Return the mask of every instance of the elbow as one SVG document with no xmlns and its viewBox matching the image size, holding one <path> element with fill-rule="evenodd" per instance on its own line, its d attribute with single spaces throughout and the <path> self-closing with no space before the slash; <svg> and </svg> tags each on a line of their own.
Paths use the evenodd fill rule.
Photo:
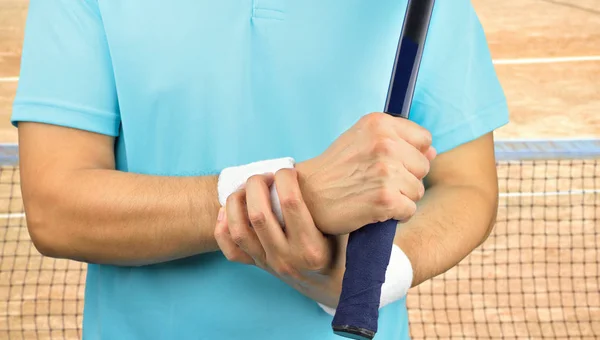
<svg viewBox="0 0 600 340">
<path fill-rule="evenodd" d="M 493 231 L 496 224 L 498 214 L 499 202 L 499 191 L 498 186 L 496 181 L 491 190 L 487 191 L 485 196 L 487 197 L 488 207 L 487 223 L 485 226 L 485 232 L 483 237 L 481 240 L 480 245 L 482 245 L 489 237 Z"/>
<path fill-rule="evenodd" d="M 496 224 L 497 212 L 498 209 L 497 204 L 493 210 L 493 214 L 489 221 L 489 222 L 485 231 L 485 233 L 479 245 L 481 245 L 486 242 L 489 237 L 493 231 L 494 228 Z"/>
<path fill-rule="evenodd" d="M 56 222 L 56 218 L 52 217 L 54 213 L 52 210 L 56 209 L 50 201 L 36 197 L 31 198 L 24 200 L 27 228 L 33 244 L 40 254 L 48 257 L 59 258 L 68 258 L 67 250 L 65 246 L 69 242 L 66 237 L 70 234 L 64 228 L 58 227 L 62 224 Z"/>
<path fill-rule="evenodd" d="M 44 220 L 43 216 L 40 212 L 34 211 L 36 212 L 26 212 L 26 218 L 28 231 L 33 244 L 39 253 L 44 256 L 56 258 L 62 258 L 66 257 L 59 241 L 63 237 L 49 222 Z"/>
</svg>

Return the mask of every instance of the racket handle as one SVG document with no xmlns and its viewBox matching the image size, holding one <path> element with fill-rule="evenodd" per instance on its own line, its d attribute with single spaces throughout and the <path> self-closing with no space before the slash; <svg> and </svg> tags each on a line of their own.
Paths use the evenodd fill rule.
<svg viewBox="0 0 600 340">
<path fill-rule="evenodd" d="M 340 300 L 332 323 L 333 331 L 338 335 L 353 339 L 373 339 L 377 331 L 381 290 L 391 255 L 391 251 L 398 221 L 393 220 L 371 224 L 355 231 L 350 234 L 346 253 L 346 268 L 343 280 Z"/>
<path fill-rule="evenodd" d="M 391 220 L 386 222 L 371 224 L 355 231 L 350 234 L 346 255 L 346 270 L 343 278 L 341 295 L 332 324 L 333 330 L 338 335 L 354 339 L 372 339 L 377 331 L 381 291 L 390 257 L 397 225 L 397 221 Z M 408 0 L 404 23 L 399 42 L 384 111 L 398 117 L 408 118 L 423 51 L 435 0 Z"/>
</svg>

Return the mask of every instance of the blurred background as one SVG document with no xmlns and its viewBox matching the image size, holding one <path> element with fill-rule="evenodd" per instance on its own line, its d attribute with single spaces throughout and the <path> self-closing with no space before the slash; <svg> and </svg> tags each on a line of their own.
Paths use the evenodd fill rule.
<svg viewBox="0 0 600 340">
<path fill-rule="evenodd" d="M 600 85 L 600 0 L 472 0 L 487 35 L 496 68 L 508 99 L 511 123 L 496 132 L 499 181 L 501 197 L 497 226 L 488 241 L 453 270 L 412 290 L 408 299 L 412 338 L 418 339 L 430 338 L 483 339 L 600 339 Z M 85 264 L 42 258 L 32 246 L 27 234 L 19 187 L 17 130 L 10 125 L 11 106 L 18 84 L 20 57 L 28 0 L 0 0 L 0 339 L 80 339 Z"/>
</svg>

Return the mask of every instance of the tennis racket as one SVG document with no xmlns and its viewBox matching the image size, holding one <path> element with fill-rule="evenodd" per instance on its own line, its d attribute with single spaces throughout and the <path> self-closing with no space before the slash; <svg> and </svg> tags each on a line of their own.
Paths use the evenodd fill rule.
<svg viewBox="0 0 600 340">
<path fill-rule="evenodd" d="M 333 331 L 340 336 L 355 339 L 373 339 L 377 331 L 381 291 L 390 257 L 397 225 L 397 221 L 391 220 L 386 222 L 370 224 L 350 234 L 346 256 L 346 269 L 343 280 L 340 300 L 332 324 Z M 422 55 L 429 26 L 434 6 L 435 0 L 409 0 L 407 6 L 402 32 L 399 41 L 384 111 L 391 115 L 408 119 Z"/>
</svg>

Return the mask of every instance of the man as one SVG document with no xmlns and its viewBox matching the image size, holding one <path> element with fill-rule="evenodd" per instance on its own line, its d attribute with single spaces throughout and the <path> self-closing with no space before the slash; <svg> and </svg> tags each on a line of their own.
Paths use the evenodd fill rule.
<svg viewBox="0 0 600 340">
<path fill-rule="evenodd" d="M 30 0 L 20 80 L 12 120 L 19 128 L 22 187 L 29 231 L 36 247 L 44 255 L 89 262 L 84 313 L 83 338 L 92 339 L 334 339 L 327 310 L 336 306 L 343 272 L 343 251 L 348 234 L 366 223 L 395 217 L 401 221 L 394 242 L 410 263 L 411 271 L 398 272 L 414 286 L 451 268 L 485 240 L 492 227 L 498 203 L 492 131 L 507 122 L 506 102 L 492 65 L 485 38 L 469 0 L 439 1 L 433 17 L 409 122 L 381 114 L 406 6 L 406 1 L 320 1 L 247 0 L 239 1 L 85 0 Z M 404 296 L 400 296 L 381 309 L 377 339 L 408 339 L 408 321 Z M 291 166 L 261 167 L 269 171 L 237 174 L 239 165 L 288 157 L 295 159 Z M 242 187 L 231 184 L 255 174 Z M 274 215 L 281 201 L 281 219 Z"/>
</svg>

